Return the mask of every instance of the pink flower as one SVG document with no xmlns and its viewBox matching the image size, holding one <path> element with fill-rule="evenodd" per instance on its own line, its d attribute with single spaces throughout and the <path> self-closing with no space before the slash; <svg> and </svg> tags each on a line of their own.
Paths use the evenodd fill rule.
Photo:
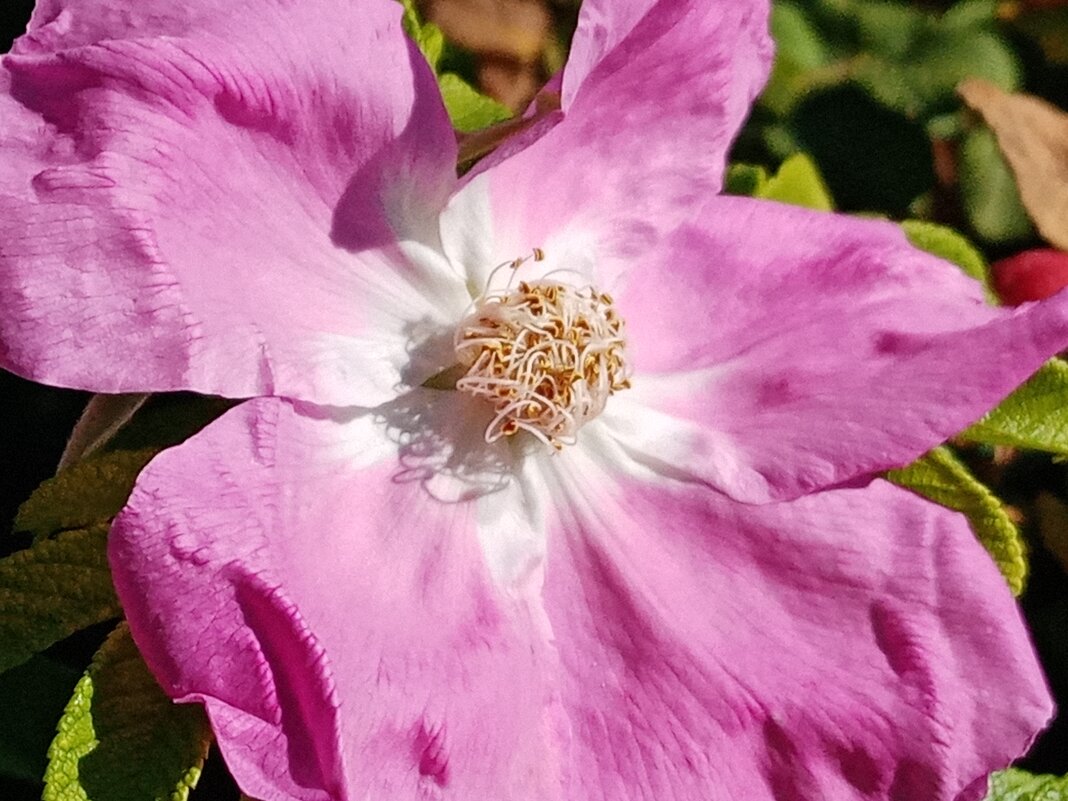
<svg viewBox="0 0 1068 801">
<path fill-rule="evenodd" d="M 718 195 L 727 145 L 764 80 L 771 52 L 762 0 L 586 0 L 555 110 L 458 181 L 454 138 L 427 66 L 401 35 L 398 8 L 388 0 L 137 0 L 41 0 L 28 32 L 4 61 L 0 99 L 0 362 L 35 380 L 108 392 L 189 389 L 251 399 L 148 466 L 111 535 L 111 564 L 136 639 L 161 684 L 177 700 L 204 703 L 231 771 L 247 794 L 263 799 L 506 801 L 950 799 L 980 794 L 985 774 L 1021 753 L 1052 710 L 1013 599 L 962 518 L 872 477 L 919 455 L 982 414 L 1068 341 L 1068 297 L 1009 311 L 985 306 L 980 288 L 945 263 L 909 248 L 896 226 Z"/>
</svg>

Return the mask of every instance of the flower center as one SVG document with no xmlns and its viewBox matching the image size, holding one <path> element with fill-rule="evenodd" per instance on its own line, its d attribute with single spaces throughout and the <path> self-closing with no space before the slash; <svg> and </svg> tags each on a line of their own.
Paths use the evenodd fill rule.
<svg viewBox="0 0 1068 801">
<path fill-rule="evenodd" d="M 588 286 L 579 289 L 560 282 L 545 280 L 519 282 L 515 288 L 486 292 L 476 300 L 473 311 L 459 324 L 455 336 L 455 351 L 467 373 L 457 381 L 456 388 L 489 401 L 497 413 L 484 433 L 487 443 L 525 430 L 557 449 L 575 442 L 577 430 L 603 410 L 609 396 L 630 386 L 625 353 L 624 323 L 615 311 L 611 297 Z M 516 269 L 525 259 L 508 264 Z"/>
</svg>

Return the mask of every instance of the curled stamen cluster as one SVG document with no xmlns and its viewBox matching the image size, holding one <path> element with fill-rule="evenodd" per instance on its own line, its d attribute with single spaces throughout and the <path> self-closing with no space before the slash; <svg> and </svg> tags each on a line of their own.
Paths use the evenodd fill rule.
<svg viewBox="0 0 1068 801">
<path fill-rule="evenodd" d="M 520 282 L 516 288 L 486 293 L 476 301 L 474 310 L 459 324 L 455 337 L 455 351 L 468 372 L 457 382 L 457 388 L 490 401 L 497 413 L 485 432 L 487 443 L 525 430 L 556 448 L 575 443 L 577 430 L 603 410 L 610 394 L 629 386 L 629 372 L 624 353 L 624 323 L 614 310 L 612 298 L 589 287 L 579 289 L 554 281 Z"/>
</svg>

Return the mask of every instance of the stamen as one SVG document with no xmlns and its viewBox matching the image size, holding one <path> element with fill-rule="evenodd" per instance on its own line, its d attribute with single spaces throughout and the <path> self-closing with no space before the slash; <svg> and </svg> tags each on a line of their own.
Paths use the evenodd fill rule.
<svg viewBox="0 0 1068 801">
<path fill-rule="evenodd" d="M 461 364 L 467 367 L 467 373 L 457 381 L 456 388 L 490 401 L 496 412 L 484 435 L 488 443 L 524 430 L 557 449 L 575 442 L 578 428 L 601 413 L 612 393 L 630 387 L 623 322 L 613 307 L 613 298 L 588 286 L 578 288 L 553 280 L 520 281 L 513 290 L 511 276 L 504 290 L 489 290 L 493 277 L 505 266 L 516 271 L 531 258 L 540 262 L 545 256 L 539 248 L 532 255 L 502 264 L 492 271 L 482 296 L 475 300 L 473 311 L 458 325 L 454 345 Z"/>
</svg>

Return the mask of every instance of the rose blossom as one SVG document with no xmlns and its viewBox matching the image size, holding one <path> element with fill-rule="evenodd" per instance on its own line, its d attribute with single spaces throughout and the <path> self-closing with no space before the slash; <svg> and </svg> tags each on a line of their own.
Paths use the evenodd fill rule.
<svg viewBox="0 0 1068 801">
<path fill-rule="evenodd" d="M 550 84 L 528 128 L 458 181 L 455 139 L 427 64 L 400 32 L 400 9 L 389 1 L 43 0 L 1 72 L 0 363 L 34 380 L 107 392 L 193 390 L 249 400 L 149 465 L 111 533 L 111 565 L 136 640 L 164 689 L 178 700 L 203 702 L 231 771 L 244 791 L 260 799 L 517 801 L 947 799 L 980 795 L 985 775 L 1022 752 L 1052 708 L 1013 599 L 963 519 L 874 477 L 881 470 L 908 462 L 981 415 L 1068 341 L 1066 297 L 1009 311 L 984 306 L 980 288 L 946 263 L 910 248 L 896 226 L 718 195 L 728 143 L 768 73 L 767 3 L 754 0 L 586 0 L 565 72 Z"/>
</svg>

